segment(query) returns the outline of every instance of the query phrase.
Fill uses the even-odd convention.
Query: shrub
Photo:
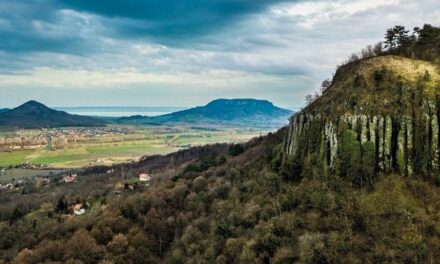
[[[239,144],[233,144],[229,149],[229,154],[232,156],[237,156],[244,152],[244,148]]]

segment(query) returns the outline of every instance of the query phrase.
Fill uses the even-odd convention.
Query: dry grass
[[[391,111],[403,110],[399,107],[403,102],[410,101],[407,97],[411,93],[422,87],[424,96],[434,99],[435,96],[440,94],[440,68],[436,65],[429,62],[388,55],[371,58],[353,62],[341,67],[336,74],[332,85],[322,96],[306,109],[307,112],[324,113],[328,115],[342,115],[346,113],[356,114],[357,113],[392,114]],[[429,73],[428,81],[425,77],[426,73]],[[378,82],[377,76],[382,77]]]

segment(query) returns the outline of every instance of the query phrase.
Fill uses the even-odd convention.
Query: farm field
[[[75,128],[62,130],[66,139],[63,145],[52,150],[48,150],[46,146],[42,145],[34,149],[21,148],[0,152],[0,167],[16,166],[25,163],[39,165],[44,165],[50,168],[74,168],[92,165],[107,165],[135,160],[146,155],[166,154],[190,147],[218,143],[230,143],[243,142],[267,132],[265,131],[253,131],[234,128],[210,130],[204,130],[187,127],[141,126],[124,126],[123,129],[130,132],[118,134],[97,134],[93,136],[81,137],[76,135],[77,132]],[[21,136],[31,135],[34,136],[41,132],[33,130],[22,130],[16,132]],[[77,139],[72,140],[73,136]]]

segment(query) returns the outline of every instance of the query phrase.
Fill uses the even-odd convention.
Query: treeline
[[[384,41],[376,44],[367,46],[359,52],[353,53],[343,64],[343,65],[360,60],[378,56],[389,55],[394,55],[406,57],[413,59],[419,59],[437,63],[440,55],[440,27],[433,26],[429,24],[426,24],[422,27],[414,27],[412,31],[406,29],[404,26],[398,25],[388,29],[385,34]]]
[[[433,62],[437,62],[440,54],[440,27],[433,26],[429,24],[426,24],[422,27],[415,27],[412,31],[408,30],[403,26],[397,25],[392,28],[388,29],[385,36],[384,47],[387,48],[387,53],[395,55],[404,56],[409,58],[425,60]]]

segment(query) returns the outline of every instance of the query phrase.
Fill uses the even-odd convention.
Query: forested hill
[[[91,168],[79,176],[78,182],[68,184],[60,182],[47,187],[23,186],[18,190],[0,192],[0,232],[0,259],[17,263],[64,262],[77,263],[98,263],[108,261],[116,263],[283,263],[344,263],[383,262],[433,263],[440,258],[440,248],[438,219],[440,187],[422,179],[378,174],[368,187],[357,187],[337,175],[319,174],[294,178],[285,173],[282,163],[282,145],[286,134],[284,129],[278,132],[245,144],[232,146],[218,145],[190,149],[162,157],[152,157],[137,163],[117,166],[108,174],[109,168]],[[149,171],[154,181],[148,186],[136,181],[138,173]],[[85,206],[86,214],[73,217],[72,206],[79,203]]]
[[[275,106],[270,102],[265,100],[247,99],[218,99],[209,103],[205,106],[197,107],[165,115],[153,117],[136,116],[118,119],[121,123],[139,123],[162,124],[200,124],[223,125],[231,125],[247,127],[257,127],[278,128],[288,124],[288,118],[292,115],[292,111],[280,108]]]
[[[0,112],[0,127],[5,128],[43,128],[85,126],[83,127],[92,126],[101,126],[105,125],[104,121],[95,118],[84,116],[72,115],[62,111],[57,111],[49,108],[41,103],[34,101],[29,101],[13,109],[2,112]]]

